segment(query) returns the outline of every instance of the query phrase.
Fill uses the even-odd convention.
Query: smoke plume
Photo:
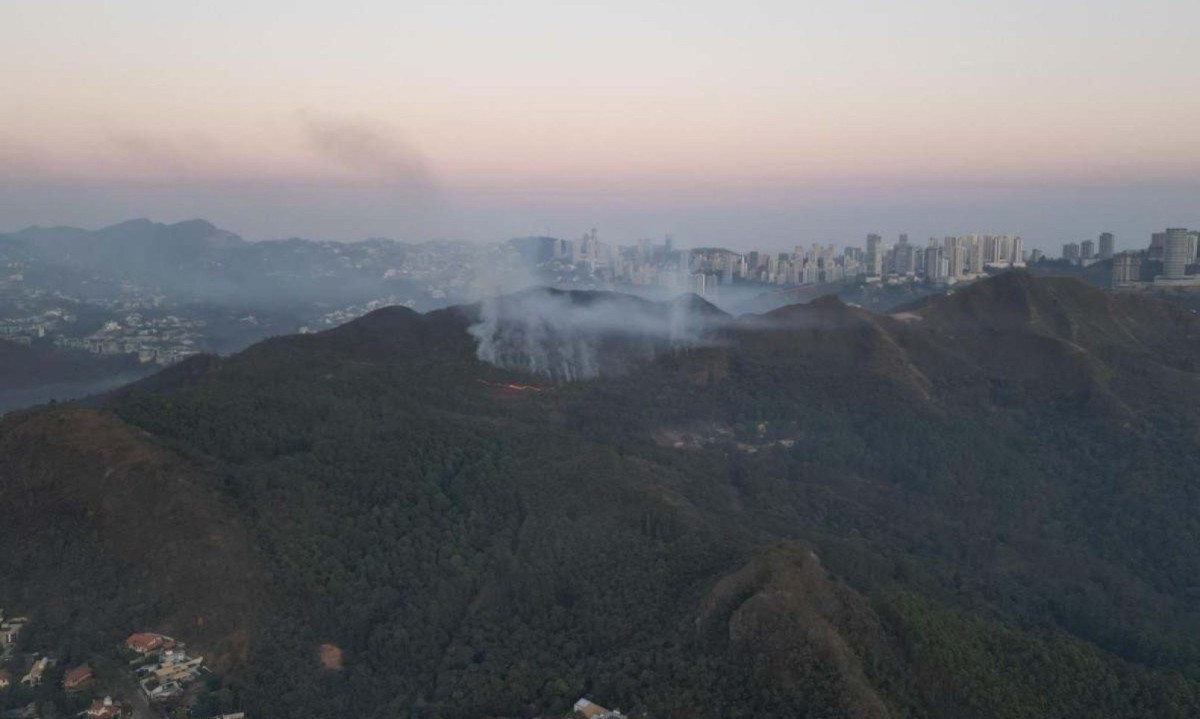
[[[623,373],[666,352],[712,343],[715,330],[727,316],[694,295],[686,295],[667,303],[654,303],[633,296],[603,292],[570,292],[539,288],[486,300],[481,303],[479,321],[468,329],[477,342],[477,358],[501,368],[546,376],[559,381],[570,381]]]
[[[416,148],[408,143],[395,130],[386,130],[364,120],[331,117],[304,110],[299,113],[305,138],[310,148],[318,157],[350,173],[358,179],[416,192],[431,192],[434,187],[433,176],[424,157]]]

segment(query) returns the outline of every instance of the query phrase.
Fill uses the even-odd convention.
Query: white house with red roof
[[[122,703],[107,696],[103,699],[96,699],[92,703],[82,714],[89,719],[116,719],[124,714],[124,707]]]

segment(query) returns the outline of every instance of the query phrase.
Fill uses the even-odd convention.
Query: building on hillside
[[[189,658],[181,655],[164,662],[149,672],[161,683],[176,682],[185,683],[193,679],[198,675],[203,662],[203,657]]]
[[[883,270],[883,254],[881,246],[882,242],[882,237],[877,234],[868,234],[866,242],[866,257],[867,273],[868,277],[881,277]]]
[[[1151,242],[1148,248],[1147,258],[1153,261],[1159,261],[1164,259],[1166,236],[1165,231],[1151,234]]]
[[[697,273],[690,276],[689,290],[700,297],[709,297],[715,295],[717,291],[718,279],[715,275],[710,275],[703,273]]]
[[[47,657],[43,657],[35,661],[28,673],[21,679],[21,683],[31,687],[40,686],[44,676],[45,670],[51,666],[51,660]]]
[[[1132,253],[1125,252],[1113,257],[1112,268],[1112,287],[1123,287],[1133,285],[1141,280],[1141,261],[1140,257]]]
[[[185,687],[177,682],[168,682],[168,683],[160,685],[148,691],[148,697],[153,701],[163,701],[179,695],[183,693]]]
[[[1154,279],[1155,283],[1170,284],[1187,284],[1200,283],[1200,277],[1188,277],[1187,268],[1193,258],[1189,256],[1189,251],[1190,240],[1188,230],[1184,228],[1168,228],[1164,234],[1163,255],[1163,273]]]
[[[15,643],[22,629],[28,622],[27,618],[23,617],[14,617],[6,620],[0,621],[0,650],[1,650]]]
[[[63,688],[69,692],[76,692],[81,691],[89,687],[94,681],[93,671],[89,664],[83,664],[67,671],[64,676],[63,683]]]
[[[157,651],[173,649],[176,645],[175,640],[167,636],[153,633],[134,633],[126,641],[126,646],[130,649],[140,654],[149,654]]]
[[[574,705],[573,709],[575,714],[586,719],[625,719],[625,716],[615,709],[609,710],[584,698],[580,698]]]
[[[1104,232],[1099,235],[1099,255],[1101,259],[1109,259],[1114,256],[1115,240],[1113,233],[1109,232]]]
[[[92,703],[81,715],[85,716],[89,719],[116,719],[126,714],[124,704],[107,696],[103,699],[96,699]]]

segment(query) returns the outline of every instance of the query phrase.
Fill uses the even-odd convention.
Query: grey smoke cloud
[[[486,299],[481,303],[479,321],[467,329],[477,341],[477,358],[504,369],[542,375],[558,381],[572,381],[626,372],[639,363],[649,361],[663,353],[712,344],[715,330],[729,317],[690,294],[665,303],[653,303],[633,296],[610,293],[575,293],[536,288],[519,293]]]
[[[383,129],[366,120],[331,117],[308,111],[299,111],[299,116],[304,137],[310,149],[319,157],[332,164],[361,176],[361,179],[385,183],[413,191],[432,192],[435,186],[433,175],[423,155],[397,132]]]

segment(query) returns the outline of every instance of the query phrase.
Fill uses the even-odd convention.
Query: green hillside
[[[10,416],[0,423],[0,605],[37,607],[38,641],[70,657],[143,628],[170,629],[218,658],[228,690],[253,717],[561,717],[582,694],[649,717],[1184,717],[1200,715],[1200,316],[1148,297],[1106,294],[1075,281],[1009,273],[883,316],[826,298],[736,320],[714,314],[701,342],[659,347],[630,371],[567,384],[499,369],[478,360],[470,328],[487,309],[464,307],[423,314],[391,307],[326,333],[268,340],[230,358],[195,358],[87,408],[54,408]],[[317,647],[328,642],[343,650],[343,669],[322,668]],[[580,295],[581,308],[616,300]]]

